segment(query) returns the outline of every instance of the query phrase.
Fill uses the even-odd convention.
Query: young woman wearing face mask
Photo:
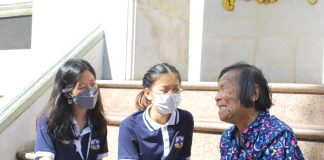
[[[64,63],[59,69],[56,76],[51,96],[47,108],[42,112],[37,124],[35,148],[35,153],[36,159],[42,160],[46,159],[57,160],[96,160],[101,159],[106,156],[108,152],[107,143],[107,121],[106,121],[100,97],[98,88],[96,84],[96,75],[94,70],[90,64],[84,60],[78,59],[71,59]]]
[[[138,95],[136,99],[136,106],[139,110],[139,111],[129,116],[121,123],[119,131],[118,154],[118,159],[145,160],[155,160],[159,159],[166,160],[181,160],[190,159],[191,153],[192,136],[194,123],[192,115],[187,111],[177,108],[181,100],[181,79],[179,73],[175,67],[165,63],[161,64],[158,64],[150,68],[144,76],[142,84],[144,88]]]

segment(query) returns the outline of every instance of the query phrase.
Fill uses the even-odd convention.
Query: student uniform
[[[45,116],[42,116],[39,121],[37,128],[36,134],[35,153],[35,157],[40,157],[44,156],[53,158],[55,160],[94,160],[102,158],[108,156],[108,151],[106,134],[98,139],[93,137],[91,131],[91,124],[89,120],[86,127],[80,132],[77,123],[75,119],[73,119],[72,124],[74,127],[75,135],[80,135],[81,138],[78,140],[74,140],[74,143],[70,144],[65,143],[60,141],[52,140],[48,132],[48,130]]]
[[[131,115],[121,122],[119,132],[118,155],[119,160],[165,160],[186,160],[190,159],[191,153],[191,149],[193,128],[193,124],[194,124],[192,115],[187,111],[178,109],[171,114],[169,119],[167,123],[163,125],[157,123],[151,119],[148,113],[148,109],[137,112]]]

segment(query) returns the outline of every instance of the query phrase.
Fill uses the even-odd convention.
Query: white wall
[[[189,26],[189,0],[180,0],[176,1],[172,0],[165,0],[161,1],[151,0],[137,0],[135,32],[135,47],[134,80],[142,80],[144,74],[150,67],[158,63],[167,62],[177,67],[181,74],[183,80],[187,80],[188,72]]]
[[[201,76],[201,81],[215,81],[218,74],[222,68],[238,61],[244,61],[254,64],[262,69],[272,82],[307,83],[315,83],[322,84],[323,64],[324,16],[324,2],[320,1],[315,5],[311,5],[305,0],[281,1],[267,5],[261,5],[254,1],[236,1],[235,10],[231,12],[226,11],[222,6],[220,1],[210,0],[205,0],[203,38]]]
[[[121,80],[130,79],[131,77],[126,74],[131,74],[131,70],[132,64],[128,64],[131,66],[127,66],[127,59],[130,58],[127,52],[131,52],[132,46],[128,47],[128,43],[131,43],[132,37],[127,37],[132,34],[131,27],[129,31],[128,25],[132,25],[133,16],[130,12],[132,11],[133,0],[111,0],[105,1],[105,0],[101,2],[100,10],[101,10],[102,23],[104,26],[107,46],[108,52],[108,58],[111,68],[111,78],[115,80]]]
[[[93,0],[83,1],[71,0],[67,1],[63,0],[33,0],[33,14],[32,37],[32,46],[33,56],[40,60],[34,65],[38,65],[40,69],[44,68],[45,71],[50,66],[60,59],[82,40],[85,37],[98,26],[101,24],[101,16],[100,9],[96,9],[100,6],[99,3],[100,1]]]

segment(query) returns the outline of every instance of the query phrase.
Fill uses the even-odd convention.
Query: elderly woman
[[[289,126],[274,116],[270,116],[269,109],[272,105],[271,96],[267,82],[260,70],[254,66],[244,63],[236,63],[222,70],[218,78],[219,90],[215,98],[219,110],[218,112],[220,120],[234,125],[226,130],[222,135],[220,145],[221,159],[304,159],[293,131]]]

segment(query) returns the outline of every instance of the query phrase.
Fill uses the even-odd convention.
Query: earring
[[[73,99],[71,98],[68,99],[68,104],[72,104],[73,103]]]

